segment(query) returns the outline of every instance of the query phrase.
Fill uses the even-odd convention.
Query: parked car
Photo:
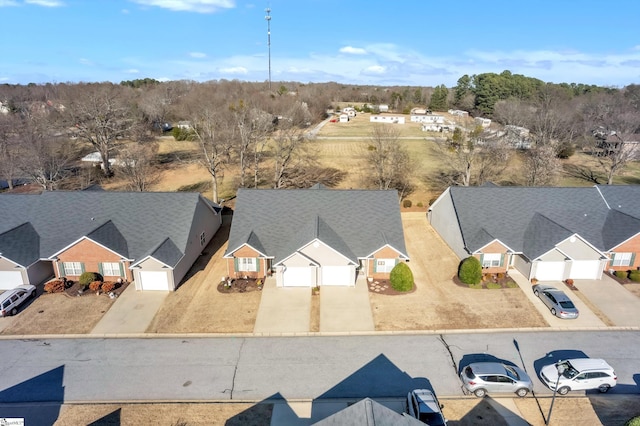
[[[534,293],[550,310],[553,315],[563,319],[574,319],[579,316],[579,312],[569,297],[562,291],[552,286],[537,284],[533,288]]]
[[[519,397],[523,397],[533,390],[533,384],[530,378],[525,371],[517,367],[497,362],[481,362],[470,364],[461,370],[460,376],[464,386],[468,391],[473,393],[478,397],[484,397],[487,393],[494,392],[502,393],[506,392],[510,393],[515,392]]]
[[[557,383],[557,392],[561,395],[565,395],[572,390],[584,390],[597,389],[601,392],[605,393],[612,387],[616,386],[617,382],[617,377],[613,368],[604,359],[582,358],[562,361],[549,365],[543,367],[540,373],[542,381],[552,390],[556,389]],[[562,371],[558,381],[559,371]]]
[[[20,306],[30,299],[36,297],[36,287],[32,285],[22,285],[4,292],[0,296],[0,316],[4,317],[11,315],[16,315]]]
[[[406,402],[408,414],[424,423],[433,426],[446,426],[446,420],[443,415],[441,410],[442,408],[435,395],[432,391],[425,389],[417,389],[408,393]]]

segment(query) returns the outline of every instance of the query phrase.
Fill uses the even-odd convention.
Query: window
[[[75,276],[79,276],[82,274],[83,270],[82,263],[80,262],[63,262],[64,274],[67,275]]]
[[[614,253],[613,256],[612,262],[612,266],[631,266],[632,253]]]
[[[392,270],[396,263],[396,259],[376,259],[376,265],[375,272],[389,273]]]
[[[253,272],[258,270],[257,268],[258,264],[257,262],[258,258],[239,258],[237,259],[238,271],[249,271]]]
[[[205,234],[203,231],[200,236],[200,242],[201,246],[205,246],[204,245],[206,241]]]
[[[502,253],[489,253],[488,254],[484,254],[482,257],[482,266],[485,267],[496,267],[501,266]]]
[[[106,263],[102,263],[102,275],[105,276],[121,276],[120,265],[120,263],[116,262],[104,262]]]

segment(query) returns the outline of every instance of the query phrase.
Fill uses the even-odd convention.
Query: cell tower
[[[270,44],[271,46],[270,37],[270,24],[271,18],[270,14],[271,10],[270,8],[265,9],[266,13],[265,20],[267,21],[268,29],[267,33],[268,37],[268,73],[269,89],[271,92],[271,59]]]

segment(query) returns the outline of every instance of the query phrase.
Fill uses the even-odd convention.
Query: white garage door
[[[310,267],[288,267],[284,270],[283,275],[283,286],[292,287],[311,287],[313,282],[312,278],[313,276],[314,269]]]
[[[21,271],[0,271],[0,290],[5,290],[12,289],[20,285],[24,284],[22,277]]]
[[[353,266],[324,266],[321,268],[322,280],[322,285],[327,285],[344,286],[353,285],[352,278],[352,274]]]
[[[569,277],[573,279],[599,279],[601,270],[600,262],[596,260],[592,260],[588,261],[572,261],[571,269]]]
[[[564,269],[565,267],[565,262],[558,262],[542,261],[538,262],[536,271],[534,277],[540,281],[559,281],[563,280]]]
[[[160,291],[158,290],[169,291],[168,280],[168,276],[167,272],[161,271],[139,271],[139,275],[141,282],[141,286],[140,286],[142,290],[153,290]]]

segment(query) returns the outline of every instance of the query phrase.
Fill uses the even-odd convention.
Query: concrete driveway
[[[357,279],[355,287],[331,286],[322,286],[320,293],[320,332],[352,332],[375,331],[374,322],[369,299],[368,288],[365,277],[361,276]]]
[[[606,324],[595,315],[579,297],[572,295],[570,290],[568,290],[564,284],[560,282],[550,282],[546,283],[564,291],[571,299],[580,312],[579,318],[573,319],[561,319],[553,315],[544,303],[536,296],[532,290],[532,285],[521,273],[516,270],[510,270],[509,274],[516,282],[526,296],[541,314],[546,322],[552,327],[557,328],[570,329],[590,327],[606,327]]]
[[[264,284],[259,308],[257,314],[254,329],[254,333],[259,334],[271,334],[309,332],[310,326],[311,304],[311,289],[307,287],[276,287],[276,282],[275,277],[267,277]]]
[[[620,284],[610,277],[603,273],[601,280],[577,280],[573,283],[583,295],[617,326],[640,326],[640,299],[626,289]]]

